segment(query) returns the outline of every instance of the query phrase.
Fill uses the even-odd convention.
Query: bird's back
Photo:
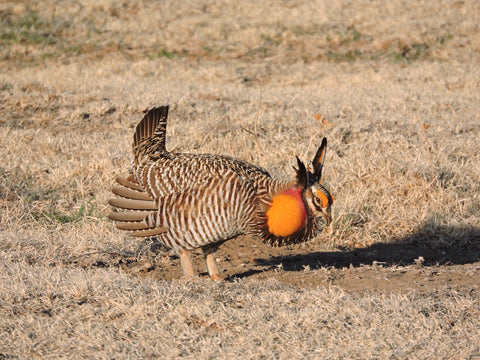
[[[263,188],[271,187],[277,185],[278,181],[274,180],[266,170],[262,168],[232,157],[209,154],[173,154],[169,153],[162,156],[155,157],[147,160],[139,164],[134,169],[134,175],[145,191],[153,198],[158,198],[173,193],[183,192],[194,188],[200,184],[213,177],[217,177],[221,178],[226,172],[230,172],[241,178],[245,183],[249,183],[261,192]]]

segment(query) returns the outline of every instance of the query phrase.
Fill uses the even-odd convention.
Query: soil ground
[[[240,237],[223,244],[215,256],[224,282],[246,278],[262,280],[275,279],[286,284],[306,288],[329,285],[338,286],[347,292],[405,293],[416,291],[431,293],[450,287],[462,291],[479,293],[480,255],[477,251],[468,251],[453,249],[428,249],[411,243],[397,244],[377,244],[367,248],[331,251],[323,250],[316,244],[293,245],[286,248],[273,248],[249,237]],[[86,269],[91,266],[118,266],[128,273],[160,280],[180,279],[183,275],[178,257],[168,251],[158,254],[148,251],[143,256],[121,253],[93,254],[82,257],[73,261]],[[194,255],[194,262],[200,278],[208,278],[205,262],[199,250]]]

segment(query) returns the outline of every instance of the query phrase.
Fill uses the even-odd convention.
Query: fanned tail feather
[[[112,188],[112,192],[117,195],[126,198],[130,199],[143,200],[151,200],[151,198],[148,194],[136,190],[132,190],[128,188],[117,186]]]
[[[147,217],[151,212],[149,211],[130,211],[128,212],[113,212],[108,215],[109,219],[120,222],[134,222],[143,221],[143,219]]]
[[[132,231],[137,230],[143,230],[150,229],[152,228],[146,225],[142,222],[131,222],[129,223],[120,223],[116,224],[116,227],[121,230],[128,230]]]
[[[109,200],[109,204],[115,208],[127,210],[123,212],[113,212],[108,215],[109,219],[115,221],[117,229],[130,231],[130,235],[138,237],[147,237],[160,235],[168,230],[164,227],[156,227],[155,220],[158,208],[158,203],[146,193],[142,191],[141,187],[136,181],[134,177],[130,175],[127,178],[119,176],[116,180],[122,186],[115,186],[112,190],[115,194],[122,197]]]
[[[132,210],[156,210],[157,208],[155,201],[130,199],[118,198],[108,200],[110,205],[121,209]]]
[[[131,189],[139,191],[143,191],[143,190],[140,184],[138,184],[133,175],[130,175],[126,178],[125,178],[118,176],[116,179],[117,183],[118,183],[123,186],[128,188]]]

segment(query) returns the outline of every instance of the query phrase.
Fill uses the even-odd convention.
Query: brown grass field
[[[62,358],[323,359],[480,359],[480,1],[308,1],[115,1],[111,0],[49,1],[0,1],[0,359]],[[309,243],[276,250],[245,236],[225,243],[216,255],[225,282],[210,282],[199,253],[194,259],[201,278],[193,283],[182,280],[179,259],[167,252],[152,252],[151,241],[140,241],[117,231],[107,217],[114,178],[128,169],[133,131],[145,108],[168,102],[171,106],[167,146],[172,151],[231,154],[266,168],[278,178],[292,178],[295,155],[310,160],[324,135],[329,141],[323,179],[335,196],[334,223]]]

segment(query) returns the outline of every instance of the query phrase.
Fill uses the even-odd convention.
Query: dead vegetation
[[[5,354],[18,354],[30,358],[39,357],[54,358],[66,356],[89,355],[99,358],[159,358],[291,358],[292,354],[298,357],[327,358],[374,358],[380,356],[390,358],[444,358],[447,354],[457,355],[474,354],[479,350],[473,339],[479,336],[478,322],[479,292],[464,293],[451,289],[444,289],[433,296],[424,294],[387,294],[380,297],[372,293],[350,294],[337,287],[324,287],[302,290],[274,281],[245,281],[218,284],[211,282],[192,283],[155,281],[134,277],[123,272],[100,269],[85,270],[74,268],[63,269],[3,263],[0,273],[6,290],[2,291],[2,332],[6,338],[15,339],[15,343],[5,342],[2,347]],[[31,275],[24,277],[26,270]]]
[[[362,2],[269,2],[261,6],[254,2],[182,2],[117,2],[111,1],[39,2],[0,3],[0,284],[0,358],[68,357],[267,358],[428,358],[473,358],[480,356],[479,335],[480,180],[480,58],[479,3],[475,1],[413,2],[394,1],[379,9]],[[161,103],[172,104],[167,147],[174,151],[222,153],[237,156],[265,167],[277,177],[290,177],[295,155],[308,160],[324,135],[330,139],[324,177],[336,199],[333,226],[306,245],[274,250],[245,237],[224,244],[217,255],[225,284],[179,282],[179,261],[167,252],[152,253],[149,244],[123,237],[107,219],[109,191],[115,175],[129,167],[132,132],[144,108]]]

